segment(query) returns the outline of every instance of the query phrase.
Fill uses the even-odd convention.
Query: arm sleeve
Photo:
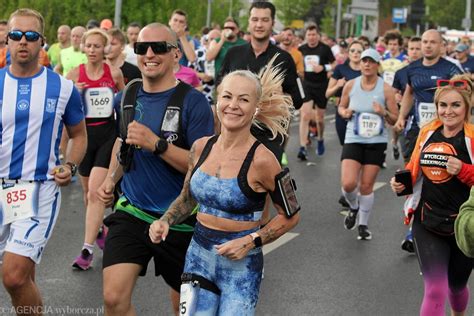
[[[72,89],[71,95],[67,104],[65,108],[65,111],[62,118],[65,124],[72,126],[76,125],[84,119],[84,113],[83,106],[80,93],[78,91],[74,86]]]

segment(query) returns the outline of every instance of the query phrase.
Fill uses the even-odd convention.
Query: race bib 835
[[[8,224],[17,220],[33,217],[38,206],[39,184],[38,182],[21,182],[5,181],[2,185],[1,199],[2,213],[2,225]]]

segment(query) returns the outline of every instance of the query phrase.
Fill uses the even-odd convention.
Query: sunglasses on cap
[[[177,46],[173,44],[169,43],[165,41],[159,41],[155,42],[136,42],[134,45],[134,53],[138,55],[144,55],[148,52],[148,48],[151,48],[154,54],[164,54],[170,52],[172,48],[177,48]]]
[[[42,36],[41,34],[35,31],[28,31],[24,32],[17,30],[13,31],[11,31],[7,34],[8,38],[14,41],[20,41],[24,35],[27,42],[35,42],[39,40]]]
[[[439,88],[449,86],[451,86],[458,89],[468,89],[469,86],[467,81],[465,80],[452,80],[441,79],[437,80],[437,87]]]

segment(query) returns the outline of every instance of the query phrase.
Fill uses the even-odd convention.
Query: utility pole
[[[120,28],[121,24],[121,20],[122,4],[122,0],[115,0],[115,9],[114,22],[114,26],[118,28]]]
[[[210,27],[211,21],[211,8],[212,0],[208,0],[207,14],[206,25],[208,27]]]
[[[336,39],[340,37],[341,19],[342,4],[342,0],[338,0],[337,8],[336,25]]]
[[[465,32],[466,36],[469,32],[471,27],[472,22],[471,21],[471,10],[472,0],[466,0],[466,13],[465,18],[463,21],[463,25],[465,29]]]

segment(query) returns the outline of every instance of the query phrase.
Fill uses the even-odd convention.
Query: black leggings
[[[421,308],[420,315],[445,315],[445,304],[446,298],[449,298],[452,309],[457,312],[461,312],[466,309],[469,299],[469,291],[467,283],[473,267],[474,260],[465,256],[457,246],[454,236],[442,236],[427,230],[420,221],[420,210],[418,209],[415,214],[413,225],[413,237],[421,271],[423,275],[425,291]]]

